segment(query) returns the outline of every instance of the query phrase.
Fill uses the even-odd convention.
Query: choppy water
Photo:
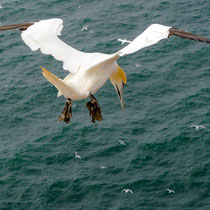
[[[41,75],[40,64],[60,77],[64,77],[68,73],[62,70],[62,64],[51,57],[30,50],[22,41],[18,31],[0,32],[0,209],[190,209],[210,209],[210,140],[209,136],[210,122],[210,45],[176,38],[165,40],[156,45],[119,59],[118,63],[127,73],[128,83],[124,89],[125,112],[122,112],[116,93],[109,82],[95,94],[101,106],[104,120],[92,126],[84,101],[75,102],[73,108],[73,116],[70,127],[58,122],[57,118],[65,102],[64,98],[56,98],[57,90]],[[77,49],[89,52],[113,53],[122,47],[117,38],[133,39],[152,23],[159,23],[172,26],[210,37],[210,0],[194,0],[172,1],[162,0],[142,1],[134,0],[100,1],[92,0],[74,1],[56,0],[48,1],[0,0],[0,25],[26,22],[55,17],[63,18],[65,26],[61,38]],[[193,124],[205,126],[205,129],[194,129]],[[133,193],[125,193],[122,189],[131,189]],[[80,155],[81,159],[75,157],[75,151]],[[165,189],[173,189],[175,193],[170,193]],[[88,24],[88,30],[80,30]],[[121,144],[119,140],[125,141],[125,145]]]

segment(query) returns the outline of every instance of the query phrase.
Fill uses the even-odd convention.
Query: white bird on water
[[[122,109],[124,109],[123,94],[123,88],[127,81],[125,72],[122,69],[117,63],[117,59],[125,55],[134,53],[141,49],[157,43],[161,40],[172,36],[176,36],[192,40],[210,43],[210,40],[194,34],[168,26],[157,24],[150,25],[144,32],[139,35],[125,47],[114,53],[108,54],[93,52],[95,53],[87,53],[79,51],[68,45],[58,38],[61,33],[63,26],[63,20],[56,18],[52,19],[42,20],[41,21],[10,25],[4,26],[0,26],[0,31],[8,30],[18,28],[22,31],[21,36],[26,45],[30,47],[32,51],[40,50],[43,54],[52,55],[57,60],[63,62],[63,69],[69,71],[69,73],[63,80],[57,77],[41,66],[42,72],[46,79],[58,89],[58,96],[64,96],[66,99],[66,105],[59,117],[59,121],[63,121],[70,124],[70,119],[72,115],[71,102],[73,100],[81,100],[89,97],[92,99],[86,105],[89,110],[93,124],[96,120],[101,121],[102,119],[101,109],[96,99],[93,95],[105,84],[108,79],[110,80],[116,90],[121,103]]]

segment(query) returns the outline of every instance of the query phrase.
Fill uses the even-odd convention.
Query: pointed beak
[[[123,111],[124,111],[124,106],[123,93],[124,83],[122,83],[120,90],[116,84],[116,87],[117,91],[119,99],[120,99],[121,106]]]

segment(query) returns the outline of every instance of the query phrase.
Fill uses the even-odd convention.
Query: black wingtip
[[[28,27],[34,24],[33,22],[30,22],[28,23],[15,24],[11,25],[0,26],[0,31],[4,31],[9,30],[18,29],[22,31],[27,30]]]
[[[167,37],[174,36],[175,36],[191,40],[199,41],[207,43],[210,43],[210,39],[205,38],[195,34],[188,32],[175,28],[170,28],[169,31],[169,36]]]

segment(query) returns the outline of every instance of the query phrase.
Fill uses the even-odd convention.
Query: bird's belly
[[[76,85],[73,86],[75,87],[74,90],[76,91],[69,93],[68,99],[69,98],[71,98],[73,100],[81,100],[89,97],[91,93],[92,94],[95,94],[97,90],[103,86],[107,80],[108,78],[105,80],[100,80],[100,81],[96,79],[89,79],[85,81],[81,80],[78,81]]]
[[[92,79],[90,80],[88,85],[87,86],[86,92],[87,91],[93,94],[105,84],[109,77],[106,78],[102,78],[104,79],[99,78],[97,79]]]
[[[94,93],[104,85],[109,78],[111,74],[113,71],[113,70],[111,71],[107,71],[106,73],[102,74],[101,72],[94,75],[92,75],[85,80],[84,82],[84,86],[86,90],[87,91],[88,91],[93,94]]]
[[[100,70],[94,73],[94,72],[87,75],[87,74],[79,76],[77,77],[79,78],[75,79],[74,84],[76,87],[75,89],[77,93],[75,98],[80,98],[78,99],[74,99],[77,100],[89,97],[90,95],[96,93],[96,91],[102,87],[106,82],[107,81],[114,70],[114,68],[103,71],[104,70]]]
[[[99,79],[95,78],[90,78],[92,79],[89,79],[83,82],[81,80],[79,84],[80,84],[78,88],[77,87],[78,93],[74,96],[78,97],[78,96],[82,98],[86,98],[90,96],[90,94],[95,94],[99,88],[100,89],[103,86],[108,79],[109,78],[102,78],[104,79],[97,78]]]

